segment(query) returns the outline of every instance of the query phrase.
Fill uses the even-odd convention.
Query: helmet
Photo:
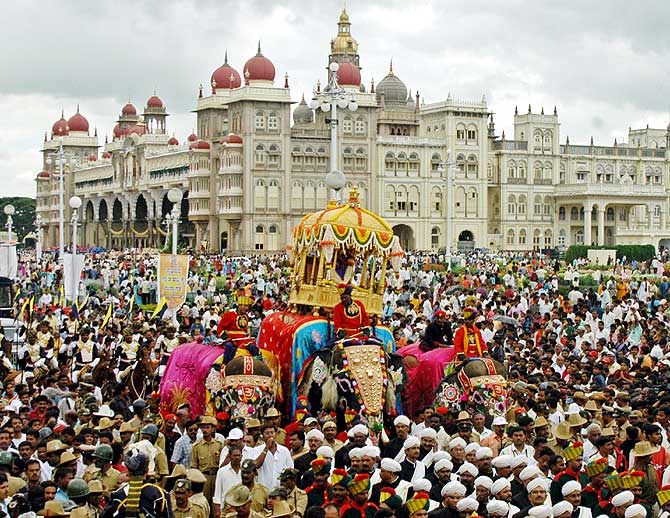
[[[132,405],[134,411],[140,411],[146,409],[147,405],[146,401],[141,398],[139,398],[133,402]]]
[[[152,436],[153,438],[157,438],[158,434],[158,429],[156,425],[152,424],[146,424],[141,430],[141,434],[144,434]]]
[[[13,464],[13,457],[11,453],[7,451],[0,451],[0,465],[5,466],[12,466]]]
[[[93,454],[93,456],[104,460],[108,462],[112,462],[113,458],[113,450],[111,446],[107,444],[102,444],[97,446]]]
[[[67,487],[67,496],[70,498],[74,498],[83,497],[89,495],[90,491],[89,487],[86,481],[80,478],[73,478],[69,483]]]

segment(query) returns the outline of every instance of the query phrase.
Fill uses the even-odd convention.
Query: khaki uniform
[[[308,499],[306,492],[296,486],[292,492],[288,495],[287,501],[291,507],[296,510],[294,511],[301,516],[303,516],[307,507]]]
[[[76,509],[83,509],[85,513],[86,518],[98,518],[99,516],[99,511],[93,507],[89,504],[85,504],[81,506]]]
[[[203,492],[207,500],[211,501],[215,484],[218,467],[219,458],[224,445],[220,440],[214,438],[208,442],[199,439],[192,447],[191,467],[199,470],[207,479]]]
[[[142,427],[143,423],[141,419],[136,415],[133,418],[128,421],[128,424],[132,426],[136,434],[137,433],[138,433]]]
[[[468,443],[479,443],[480,441],[480,437],[478,433],[472,429]],[[460,437],[460,434],[457,432],[449,437],[449,442],[454,439]]]
[[[209,518],[211,511],[210,504],[202,493],[198,493],[193,495],[189,499],[189,503],[192,509],[193,514],[192,515],[193,518]]]
[[[103,486],[103,494],[105,498],[109,498],[110,494],[118,489],[120,485],[119,480],[121,473],[111,466],[104,474],[99,468],[92,464],[87,467],[83,475],[83,479],[87,482],[95,479],[100,481]]]
[[[21,478],[10,475],[8,475],[8,479],[9,495],[10,497],[17,493],[21,489],[27,485],[26,481]]]
[[[160,480],[164,476],[169,475],[169,471],[168,460],[165,452],[163,449],[156,446],[156,456],[154,462],[155,466],[154,473],[150,474],[157,480]]]
[[[330,443],[326,441],[326,444],[330,446],[335,454],[344,444],[341,440],[337,439],[333,439],[335,440],[331,443]]]
[[[286,440],[287,436],[285,430],[282,428],[277,428],[277,429],[275,433],[275,438],[276,442],[282,445],[286,445]]]
[[[269,492],[267,488],[263,485],[257,482],[254,482],[254,486],[250,490],[251,494],[252,506],[252,510],[262,515],[265,511]],[[241,483],[232,487],[229,491],[231,491],[236,488],[242,485]]]

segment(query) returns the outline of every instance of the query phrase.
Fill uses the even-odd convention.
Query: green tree
[[[12,217],[13,221],[12,227],[12,231],[17,241],[21,241],[25,235],[35,230],[36,204],[36,199],[25,197],[2,197],[0,200],[0,230],[6,231],[7,216],[2,209],[7,205],[12,204],[16,210]]]

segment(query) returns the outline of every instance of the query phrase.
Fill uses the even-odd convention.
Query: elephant
[[[484,414],[489,425],[494,416],[504,416],[507,408],[507,373],[505,367],[496,360],[485,358],[470,358],[457,366],[448,368],[444,378],[436,390],[434,405],[446,407],[450,410],[456,412],[463,410],[470,412],[480,412]]]

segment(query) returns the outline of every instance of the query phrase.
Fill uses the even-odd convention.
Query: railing
[[[592,146],[576,145],[560,145],[560,154],[577,155],[608,156],[638,157],[665,158],[665,149],[650,149],[619,147]]]
[[[525,141],[503,141],[493,141],[493,150],[518,151],[527,151],[528,147],[528,143]]]
[[[525,177],[521,178],[508,178],[507,181],[508,184],[526,184],[527,182],[527,178]]]
[[[169,168],[151,171],[149,173],[149,178],[153,180],[154,179],[174,178],[188,175],[189,167],[187,166],[181,166],[174,168]]]
[[[534,179],[533,182],[536,185],[552,185],[552,179]]]

